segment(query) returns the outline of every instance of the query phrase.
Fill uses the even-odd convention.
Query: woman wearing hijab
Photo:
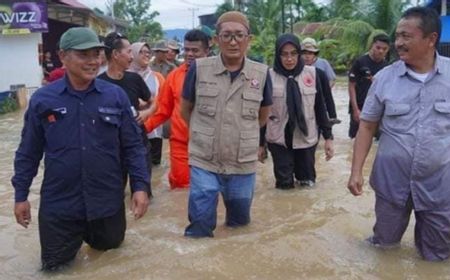
[[[151,50],[148,44],[143,42],[138,42],[131,45],[133,57],[133,60],[130,66],[129,71],[138,73],[144,80],[151,92],[151,103],[152,109],[150,115],[157,109],[154,103],[156,97],[162,88],[164,81],[164,77],[160,73],[152,71],[149,66],[151,55]],[[151,157],[151,161],[153,165],[159,165],[161,161],[162,143],[162,125],[147,134],[151,147],[150,151]]]
[[[276,43],[274,67],[270,71],[273,87],[273,103],[265,131],[265,138],[268,143],[268,147],[273,159],[276,188],[283,189],[289,189],[294,188],[294,176],[301,186],[314,186],[316,177],[315,168],[315,153],[319,137],[319,130],[325,139],[325,148],[326,160],[331,159],[334,153],[332,141],[333,137],[322,93],[322,86],[329,86],[325,74],[321,71],[312,66],[308,66],[300,59],[301,49],[298,38],[291,34],[284,34],[277,39]],[[264,148],[260,147],[260,160]]]

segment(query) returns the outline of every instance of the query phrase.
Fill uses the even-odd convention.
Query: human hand
[[[326,161],[329,161],[334,155],[334,150],[333,141],[330,139],[329,139],[325,141],[325,149]]]
[[[258,150],[258,160],[262,163],[264,163],[265,159],[267,159],[268,156],[267,153],[266,147],[262,146],[260,146]]]
[[[363,187],[364,180],[362,174],[356,174],[356,175],[352,173],[350,177],[348,182],[348,186],[347,186],[349,190],[354,196],[358,196],[362,194],[363,192],[362,185]]]
[[[148,208],[149,202],[149,198],[147,192],[143,191],[137,191],[135,192],[134,192],[131,199],[131,203],[130,207],[135,219],[137,220],[138,219],[145,215],[146,212]]]
[[[21,225],[25,228],[27,228],[31,221],[31,217],[30,204],[28,200],[21,202],[16,202],[14,208],[14,212],[16,219],[17,223]]]
[[[357,110],[353,110],[352,117],[355,122],[359,122],[360,120],[360,111],[358,108]]]

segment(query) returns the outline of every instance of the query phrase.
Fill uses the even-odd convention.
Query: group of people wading
[[[219,50],[218,56],[210,56],[210,38],[200,30],[190,30],[184,38],[184,63],[164,77],[149,67],[152,48],[146,43],[131,43],[122,34],[114,32],[101,43],[94,32],[87,28],[71,28],[61,36],[59,55],[66,71],[63,77],[41,88],[32,97],[26,112],[22,138],[14,161],[15,215],[20,226],[28,227],[31,219],[29,189],[44,155],[44,173],[38,219],[40,236],[42,268],[51,271],[59,269],[73,260],[84,241],[93,248],[103,250],[119,247],[125,237],[126,223],[125,219],[124,188],[128,180],[131,190],[131,210],[137,220],[146,213],[152,193],[150,185],[152,146],[159,146],[158,141],[149,141],[147,136],[166,121],[171,120],[169,181],[171,188],[189,188],[188,213],[189,223],[183,235],[194,238],[212,237],[216,226],[218,198],[222,195],[226,211],[225,224],[230,227],[246,226],[249,222],[256,177],[257,162],[265,159],[267,146],[273,161],[276,189],[291,189],[296,186],[311,187],[316,183],[315,152],[321,135],[325,141],[324,149],[326,161],[334,156],[332,124],[341,122],[330,111],[327,100],[334,82],[324,70],[300,56],[319,53],[314,41],[308,40],[302,45],[295,35],[285,34],[276,39],[274,68],[246,58],[251,36],[249,22],[244,14],[233,11],[224,13],[217,19],[215,40]],[[370,181],[376,196],[376,222],[370,243],[384,248],[399,244],[413,210],[416,216],[415,240],[418,251],[425,260],[446,260],[450,253],[450,189],[446,185],[450,178],[450,60],[439,55],[435,50],[442,30],[436,11],[416,6],[406,11],[397,25],[394,44],[400,59],[387,67],[372,70],[370,64],[382,63],[389,46],[388,37],[375,38],[367,57],[359,59],[350,72],[350,102],[353,126],[360,124],[354,143],[353,163],[348,188],[353,195],[361,195],[363,182],[362,167],[375,135],[379,132],[379,143]],[[361,81],[369,84],[367,98],[363,105],[359,96]],[[97,77],[103,51],[108,61],[108,69]]]

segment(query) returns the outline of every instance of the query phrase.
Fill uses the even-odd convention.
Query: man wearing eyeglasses
[[[131,205],[135,218],[141,218],[147,210],[150,181],[145,160],[145,150],[139,134],[139,128],[133,118],[129,100],[121,88],[96,78],[100,63],[100,50],[105,47],[100,43],[96,34],[90,28],[71,28],[62,35],[60,42],[60,58],[66,69],[64,77],[40,89],[31,97],[28,109],[25,115],[21,141],[17,151],[14,165],[15,171],[12,181],[15,191],[15,206],[14,210],[17,222],[26,228],[30,225],[31,219],[30,203],[28,199],[29,189],[33,179],[38,171],[40,161],[45,153],[43,182],[40,191],[39,228],[41,251],[42,269],[50,271],[59,269],[74,259],[84,240],[94,249],[105,250],[118,247],[124,239],[126,227],[124,199],[121,171],[123,164],[129,169],[132,193]]]
[[[131,45],[126,36],[116,32],[110,32],[105,39],[105,55],[108,61],[108,68],[104,73],[98,76],[98,78],[117,85],[125,91],[130,101],[137,123],[140,125],[142,133],[142,141],[146,147],[148,156],[147,161],[149,171],[151,171],[150,147],[148,147],[148,141],[143,124],[148,117],[151,111],[149,107],[151,94],[149,89],[142,77],[137,73],[126,71],[130,66],[133,59]],[[124,168],[124,179],[125,185],[127,180],[127,174]]]
[[[186,74],[191,64],[198,58],[207,57],[209,48],[207,35],[199,30],[192,30],[187,32],[184,38],[184,63],[169,74],[164,84],[161,94],[157,96],[156,102],[157,106],[157,111],[146,121],[145,126],[148,132],[154,129],[170,119],[171,123],[171,132],[169,140],[170,146],[170,164],[169,181],[171,189],[184,188],[188,188],[190,184],[188,158],[188,151],[189,131],[184,119],[180,116],[180,111],[181,95]]]
[[[271,85],[267,66],[247,59],[246,54],[251,37],[249,23],[245,15],[239,12],[231,11],[220,16],[216,25],[216,38],[220,51],[218,56],[195,60],[196,64],[191,66],[186,77],[183,90],[182,115],[189,125],[190,132],[189,149],[189,163],[191,167],[191,184],[188,210],[190,223],[185,232],[186,237],[212,237],[216,226],[218,195],[222,194],[226,210],[226,225],[230,227],[244,226],[250,222],[250,212],[255,182],[255,173],[258,156],[259,136],[259,128],[265,124],[272,101],[271,96]]]

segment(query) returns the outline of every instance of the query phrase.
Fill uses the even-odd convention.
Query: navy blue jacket
[[[41,200],[40,211],[64,219],[84,219],[91,220],[115,215],[123,204],[124,196],[122,169],[126,168],[130,175],[130,183],[132,191],[150,191],[150,176],[146,162],[146,152],[140,133],[140,129],[132,116],[131,105],[125,92],[119,86],[97,79],[83,92],[73,90],[66,76],[57,81],[36,91],[30,99],[29,107],[25,115],[21,142],[17,150],[14,164],[15,172],[12,181],[15,191],[15,202],[21,202],[27,200],[30,186],[37,173],[41,158],[44,154],[44,176],[41,188]]]

